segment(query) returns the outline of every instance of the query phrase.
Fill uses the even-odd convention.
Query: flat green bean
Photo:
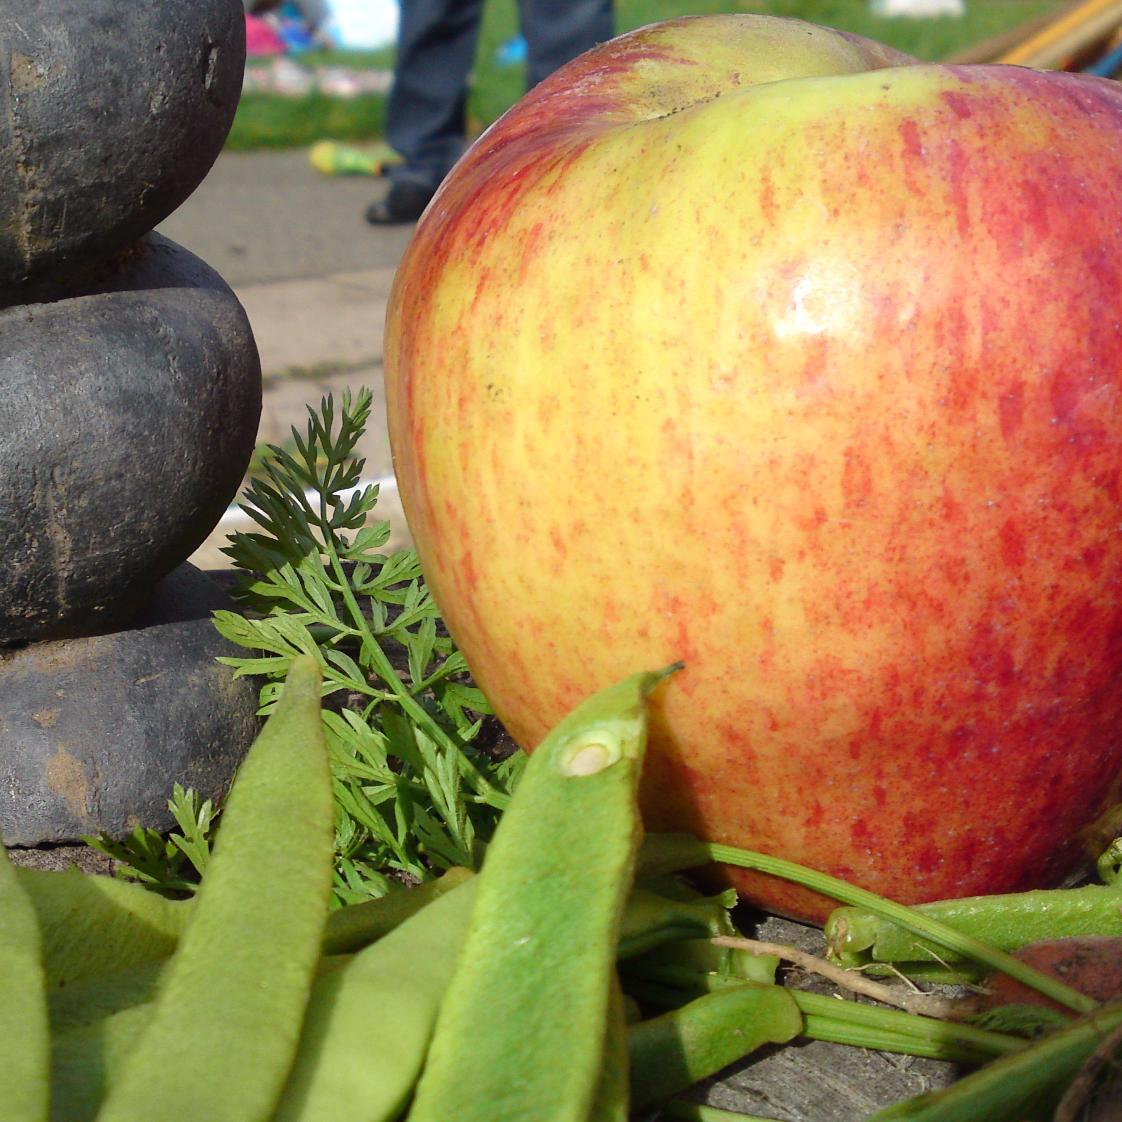
[[[76,1025],[59,1032],[52,1038],[50,1085],[51,1122],[94,1122],[109,1087],[117,1080],[132,1054],[140,1037],[151,1021],[155,1007],[151,1001],[129,1007],[85,1024]]]
[[[319,710],[320,674],[313,659],[302,656],[293,662],[278,705],[243,762],[223,811],[223,822],[193,913],[158,992],[154,1014],[98,1115],[98,1122],[264,1122],[271,1112],[291,1066],[324,932],[332,873],[334,802]]]
[[[51,1117],[54,1122],[88,1122],[95,1117],[108,1087],[117,1081],[142,1031],[152,1019],[160,974],[167,969],[168,962],[156,962],[123,973],[131,977],[106,976],[104,980],[112,999],[100,1009],[95,1002],[79,1000],[71,1010],[71,1016],[53,1024],[51,1075]],[[317,968],[317,978],[323,978],[345,966],[351,956],[337,955],[320,958]],[[116,988],[128,992],[129,1001],[114,1008],[111,991]],[[103,978],[94,978],[88,984],[100,984]]]
[[[734,889],[727,889],[716,896],[708,897],[678,876],[662,876],[637,882],[629,899],[620,944],[620,959],[636,957],[636,951],[644,958],[695,966],[698,970],[710,970],[739,976],[753,981],[774,982],[779,960],[776,956],[755,954],[742,949],[716,945],[707,937],[717,935],[740,936],[730,915],[738,900]],[[652,933],[645,948],[638,946],[638,939],[631,935],[647,909],[641,905],[646,892],[665,897],[691,909],[678,918],[672,909],[667,909],[660,925],[654,922],[657,913],[653,907],[650,926]],[[699,922],[704,918],[707,924],[706,932],[687,930],[687,924]]]
[[[431,902],[387,935],[353,956],[340,970],[318,980],[313,988],[293,1069],[283,1091],[272,1122],[385,1122],[399,1115],[416,1082],[441,1002],[461,948],[475,896],[475,879],[469,878]]]
[[[409,1117],[414,1122],[587,1122],[600,1076],[618,935],[641,835],[636,793],[647,730],[646,696],[663,675],[639,674],[590,698],[565,718],[530,756],[526,769],[491,843],[477,883],[477,898],[460,963],[451,981]]]
[[[168,968],[170,958],[140,964],[111,974],[100,974],[52,991],[48,994],[48,1009],[52,1033],[64,1032],[101,1019],[127,1008],[154,1000],[161,980]]]
[[[108,1014],[154,998],[157,985],[190,918],[195,899],[171,901],[138,884],[71,870],[62,873],[16,868],[18,880],[31,899],[43,941],[51,1030],[57,1033],[98,1019]],[[334,955],[357,950],[377,940],[438,896],[475,874],[471,870],[454,868],[436,880],[380,898],[339,908],[329,913],[323,940],[323,954]]]
[[[341,907],[329,912],[324,937],[323,954],[351,953],[358,951],[386,935],[437,898],[475,875],[472,870],[460,867],[451,867],[440,877],[412,888],[393,892],[383,897]]]
[[[781,986],[745,982],[740,986],[706,994],[674,1010],[629,1027],[632,1105],[641,1109],[663,1101],[732,1064],[766,1043],[787,1043],[803,1030],[803,1018],[790,993]]]
[[[44,1122],[48,1111],[49,1065],[48,1023],[39,927],[33,907],[10,862],[4,847],[0,844],[0,1068],[4,1082],[4,1122]]]
[[[588,1115],[588,1122],[628,1122],[630,1114],[630,1061],[628,1047],[628,1028],[623,994],[617,977],[611,981],[609,1011],[601,1070]]]
[[[117,972],[133,966],[168,958],[174,950],[180,934],[191,916],[194,900],[172,901],[136,883],[100,875],[90,875],[73,868],[64,872],[18,869],[19,880],[34,906],[42,938],[42,951],[48,989],[57,989],[100,974]]]
[[[686,938],[735,933],[728,915],[729,900],[725,897],[710,898],[698,897],[692,899],[672,898],[636,885],[628,897],[619,938],[618,957],[624,959],[643,954],[657,947]]]

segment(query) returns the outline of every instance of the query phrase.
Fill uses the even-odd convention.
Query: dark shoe
[[[385,198],[370,205],[365,212],[366,222],[375,225],[394,225],[414,222],[419,218],[435,192],[434,188],[419,183],[403,181],[397,181],[392,183]]]

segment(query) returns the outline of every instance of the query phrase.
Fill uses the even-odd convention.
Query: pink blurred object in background
[[[246,14],[246,50],[248,56],[265,56],[283,54],[286,50],[285,44],[270,24],[257,16]]]

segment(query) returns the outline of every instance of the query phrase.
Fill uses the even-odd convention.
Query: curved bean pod
[[[642,673],[591,697],[569,714],[536,748],[490,845],[477,885],[476,904],[460,961],[443,1004],[409,1119],[415,1122],[587,1122],[601,1073],[618,935],[641,835],[636,793],[647,730],[646,696],[664,675]]]
[[[179,937],[193,912],[194,900],[170,900],[136,883],[81,872],[76,867],[60,872],[22,868],[17,870],[19,881],[35,909],[42,940],[43,959],[48,988],[59,988],[99,974],[112,973],[140,964],[166,959],[173,953]]]
[[[437,898],[389,934],[353,956],[340,970],[318,980],[313,988],[293,1069],[282,1094],[272,1122],[385,1122],[398,1116],[416,1082],[441,1002],[457,960],[474,901],[475,881],[472,877]]]
[[[47,1118],[49,1061],[48,1028],[44,973],[40,953],[40,934],[35,912],[4,850],[0,844],[0,1070],[4,1076],[4,1122],[42,1122]]]
[[[215,848],[189,923],[160,988],[153,1017],[97,1117],[100,1122],[202,1122],[265,1122],[278,1098],[294,1055],[309,991],[321,948],[331,883],[334,804],[319,709],[320,674],[311,658],[294,659],[280,702],[247,755],[228,798]]]

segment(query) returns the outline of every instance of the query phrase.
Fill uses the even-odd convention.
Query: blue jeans
[[[394,80],[388,104],[387,139],[406,162],[390,171],[391,179],[436,188],[465,149],[467,82],[474,63],[484,0],[402,0]],[[532,87],[561,65],[614,34],[612,0],[519,0],[520,25],[527,44],[527,86]]]

